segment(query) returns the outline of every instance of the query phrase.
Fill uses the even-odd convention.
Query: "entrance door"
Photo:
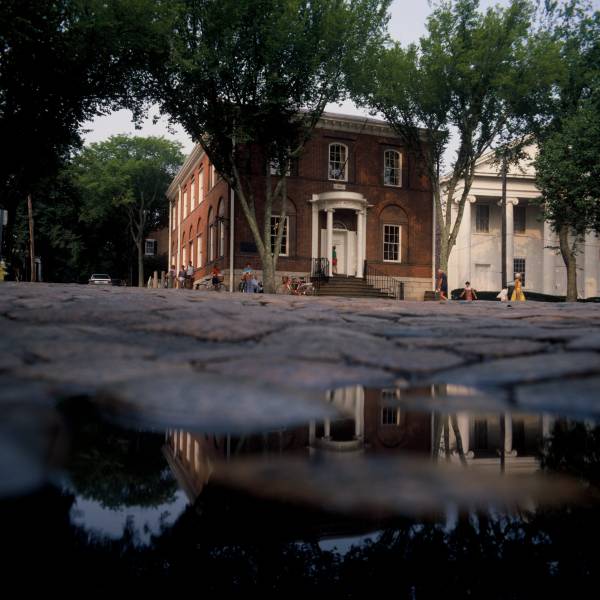
[[[340,230],[333,229],[332,245],[336,247],[337,265],[337,275],[343,275],[356,276],[356,232],[352,231]],[[327,229],[321,229],[321,247],[322,249],[321,256],[326,256],[327,238]]]
[[[337,274],[347,274],[347,259],[346,236],[346,231],[338,232],[334,230],[333,235],[333,245],[335,249],[337,257]]]

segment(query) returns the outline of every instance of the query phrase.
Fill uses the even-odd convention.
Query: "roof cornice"
[[[402,139],[402,137],[385,121],[368,117],[356,115],[352,115],[324,112],[321,117],[316,126],[317,128],[330,130],[343,131],[356,134],[360,133]],[[420,129],[421,136],[425,140],[426,129]]]
[[[170,199],[175,198],[178,192],[178,189],[181,185],[190,175],[198,163],[203,157],[205,153],[201,145],[197,143],[174,178],[166,192],[166,196]]]

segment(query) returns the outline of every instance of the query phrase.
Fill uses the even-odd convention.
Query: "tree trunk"
[[[274,258],[272,254],[266,252],[266,255],[261,257],[263,269],[263,288],[265,293],[276,293],[277,284],[276,279],[276,268]]]
[[[449,249],[449,241],[447,236],[442,232],[442,235],[440,236],[439,249],[439,257],[440,262],[439,267],[447,276],[448,271]]]
[[[501,169],[502,187],[501,210],[501,258],[502,262],[501,275],[501,289],[506,288],[508,284],[507,263],[507,221],[506,217],[507,195],[507,177],[508,169],[506,157],[503,157]]]
[[[562,226],[559,231],[559,241],[561,254],[567,270],[567,287],[566,302],[577,302],[577,283],[576,260],[576,242],[573,243],[573,247],[570,246],[568,237],[569,231],[568,226]]]
[[[28,206],[29,239],[30,269],[30,281],[35,283],[36,279],[35,258],[34,234],[34,222],[33,218],[32,199],[30,193],[27,198]]]
[[[138,287],[144,287],[144,275],[143,252],[143,247],[142,238],[136,241],[137,252],[138,258]]]

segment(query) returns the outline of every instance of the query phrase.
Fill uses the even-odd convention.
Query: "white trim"
[[[382,252],[383,262],[395,264],[398,264],[402,262],[402,225],[393,223],[383,223],[382,238]],[[385,227],[398,227],[398,260],[385,259],[385,243],[386,245],[385,236]]]
[[[333,142],[328,145],[327,177],[328,181],[335,181],[348,182],[348,170],[349,154],[349,150],[347,145],[341,142]],[[331,174],[331,150],[333,146],[338,146],[345,149],[345,155],[343,158],[343,172],[341,177],[332,177]],[[342,162],[341,152],[340,154],[340,162]]]
[[[203,260],[202,237],[203,237],[201,233],[196,235],[196,243],[197,247],[196,250],[197,268],[202,268],[203,266]]]
[[[383,185],[386,187],[391,187],[402,188],[402,153],[398,150],[391,148],[384,149],[383,179]],[[398,167],[396,168],[397,172],[398,183],[394,184],[390,183],[386,183],[386,155],[391,152],[392,152],[398,155]]]
[[[290,247],[290,226],[289,215],[285,216],[284,235],[281,240],[285,239],[285,253],[280,251],[279,256],[282,257],[289,257]],[[280,215],[271,215],[271,250],[273,250],[273,219],[281,219]],[[284,250],[283,244],[280,250]]]

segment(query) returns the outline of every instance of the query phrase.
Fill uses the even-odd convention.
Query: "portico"
[[[342,191],[333,191],[313,195],[310,201],[312,208],[312,236],[311,251],[312,259],[323,258],[328,258],[328,276],[333,276],[333,249],[335,245],[338,265],[337,273],[362,278],[364,261],[366,256],[366,228],[368,203],[365,197],[358,193]],[[355,214],[356,231],[353,231],[345,227],[343,223],[335,218],[336,211]],[[326,213],[326,224],[324,230],[319,227],[319,214],[322,210]]]

